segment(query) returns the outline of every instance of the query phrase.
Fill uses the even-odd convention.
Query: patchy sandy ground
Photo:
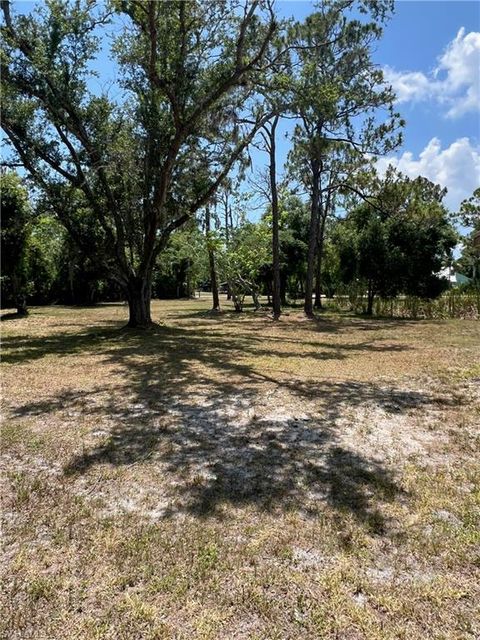
[[[4,410],[3,441],[3,556],[8,578],[4,581],[4,633],[11,638],[473,638],[480,636],[477,614],[479,566],[480,329],[476,321],[420,322],[376,320],[326,315],[313,323],[292,312],[275,325],[263,314],[209,316],[208,301],[154,303],[154,314],[161,324],[150,332],[120,331],[126,308],[113,304],[93,309],[39,308],[27,319],[5,322],[3,350]]]

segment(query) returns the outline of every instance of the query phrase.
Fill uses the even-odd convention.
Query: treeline
[[[449,287],[448,280],[438,274],[448,260],[470,276],[472,291],[480,285],[479,254],[472,245],[473,233],[464,242],[463,254],[454,264],[450,253],[458,239],[450,214],[442,204],[444,191],[424,178],[412,180],[390,172],[377,186],[375,197],[370,204],[363,200],[355,205],[350,196],[348,200],[352,208],[347,214],[333,206],[323,215],[316,257],[313,305],[321,309],[323,299],[337,298],[336,307],[371,313],[378,298],[377,311],[387,315],[418,314],[414,302],[392,302],[396,296],[429,300],[435,298]],[[253,196],[228,185],[215,201],[182,228],[173,233],[165,250],[157,259],[152,278],[152,295],[156,298],[190,297],[200,290],[217,292],[212,307],[220,311],[219,290],[226,292],[240,312],[247,296],[260,308],[260,295],[272,302],[273,279],[271,206],[267,206],[256,223],[247,219]],[[2,307],[17,307],[19,313],[26,313],[26,306],[57,303],[83,305],[125,299],[122,289],[75,244],[59,221],[31,202],[18,174],[6,171],[1,176],[2,234]],[[279,234],[280,300],[283,307],[305,298],[308,258],[310,209],[308,201],[282,188],[279,194]],[[475,216],[476,196],[464,202],[457,218],[466,223],[475,221],[465,219],[466,212]]]
[[[288,296],[303,295],[305,314],[313,315],[314,295],[319,306],[322,292],[334,291],[339,282],[365,292],[369,313],[376,296],[410,293],[426,297],[438,295],[446,283],[436,275],[449,258],[456,239],[442,202],[444,191],[421,177],[414,181],[390,171],[382,177],[375,173],[375,159],[399,147],[404,122],[394,108],[395,96],[370,54],[394,8],[391,0],[321,0],[304,21],[280,19],[271,0],[112,1],[108,3],[60,0],[43,4],[27,15],[16,15],[8,1],[2,3],[2,127],[12,153],[6,164],[19,167],[30,194],[18,197],[22,215],[4,213],[4,295],[24,313],[27,300],[84,302],[121,297],[129,303],[129,326],[146,328],[151,322],[151,296],[187,295],[201,282],[210,281],[216,310],[219,306],[218,289],[225,282],[238,311],[249,294],[257,305],[259,293],[271,293],[273,317],[278,318]],[[252,148],[264,153],[267,170],[254,181],[266,201],[264,216],[256,223],[234,214],[228,201],[250,170]],[[288,160],[279,166],[277,147],[280,130],[290,121]],[[19,180],[7,172],[5,180]],[[103,69],[98,83],[99,59]]]

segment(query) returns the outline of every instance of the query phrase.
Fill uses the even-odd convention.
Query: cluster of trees
[[[433,299],[449,285],[439,274],[459,239],[450,212],[441,204],[446,191],[424,178],[410,179],[390,170],[382,180],[370,175],[370,201],[349,195],[344,199],[349,211],[331,206],[322,224],[316,257],[314,307],[322,308],[322,298],[348,292],[352,299],[364,297],[366,313],[372,313],[374,296],[390,297],[402,294]],[[259,295],[268,296],[268,304],[273,302],[272,210],[269,204],[255,223],[247,219],[252,194],[235,191],[230,184],[212,205],[206,206],[196,217],[172,235],[165,250],[157,257],[152,276],[152,296],[162,298],[189,297],[202,288],[213,292],[213,310],[220,310],[220,289],[226,291],[239,312],[247,295],[251,296],[256,307],[260,308]],[[28,201],[27,191],[17,173],[7,172],[1,175],[3,224],[2,229],[2,272],[3,306],[16,306],[19,313],[26,313],[26,301],[32,304],[60,303],[90,305],[100,300],[123,300],[123,290],[74,245],[61,224]],[[310,203],[289,190],[281,187],[278,200],[279,230],[280,306],[305,298],[308,264]],[[480,281],[480,250],[473,245],[480,210],[477,193],[463,203],[455,220],[473,227],[474,231],[465,239],[462,255],[454,264],[478,285]]]
[[[457,262],[457,266],[460,272],[470,278],[474,286],[480,287],[480,188],[477,188],[470,198],[464,200],[461,204],[457,219],[463,226],[469,228],[470,232],[467,236],[462,238],[462,252],[461,256]]]
[[[1,266],[2,308],[16,307],[18,315],[25,315],[27,311],[26,304],[48,304],[54,302],[69,304],[91,304],[101,299],[118,299],[119,289],[105,278],[105,274],[98,271],[89,254],[84,252],[74,243],[58,220],[35,206],[29,198],[28,191],[19,175],[11,170],[0,174],[2,226],[1,231]]]
[[[214,294],[214,308],[219,308],[219,281],[226,282],[236,308],[241,309],[245,295],[271,294],[274,319],[279,317],[288,289],[302,292],[307,316],[321,303],[321,291],[343,280],[368,291],[368,310],[375,295],[414,290],[420,295],[436,295],[443,285],[435,274],[456,241],[442,202],[443,190],[423,179],[413,180],[391,173],[381,180],[372,169],[376,157],[399,146],[404,122],[393,108],[394,94],[371,59],[371,50],[393,8],[392,0],[321,0],[304,22],[279,20],[272,0],[108,0],[50,0],[27,16],[12,13],[9,0],[2,0],[2,127],[12,152],[9,164],[18,166],[30,194],[28,199],[15,173],[4,172],[5,208],[2,242],[7,248],[3,272],[8,294],[24,312],[27,293],[36,302],[54,298],[80,302],[122,296],[129,301],[129,326],[147,326],[151,323],[150,302],[152,295],[188,295],[199,282],[209,280]],[[259,180],[269,205],[258,223],[247,221],[231,181],[245,178],[252,146],[264,151],[269,171]],[[294,123],[286,167],[277,168],[277,128],[285,119]],[[111,74],[99,89],[95,71],[108,43]]]

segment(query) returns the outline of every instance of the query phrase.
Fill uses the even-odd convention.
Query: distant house
[[[455,272],[452,268],[448,267],[440,271],[439,275],[444,278],[448,280],[451,286],[458,286],[470,283],[471,279],[461,273]]]

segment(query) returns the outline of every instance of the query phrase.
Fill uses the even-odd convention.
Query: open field
[[[160,325],[146,332],[121,330],[128,310],[121,304],[94,308],[36,307],[28,318],[3,322],[3,565],[1,637],[12,639],[270,639],[474,639],[480,637],[480,466],[480,325],[474,321],[419,321],[371,319],[327,314],[313,322],[292,311],[276,325],[262,313],[209,315],[207,299],[153,303],[153,317]]]

